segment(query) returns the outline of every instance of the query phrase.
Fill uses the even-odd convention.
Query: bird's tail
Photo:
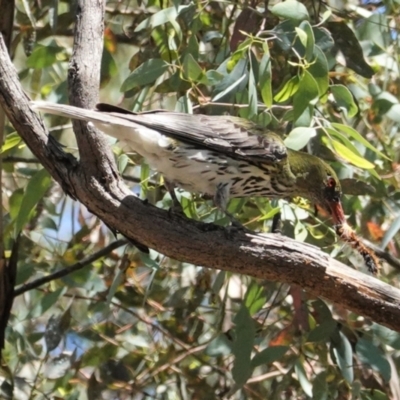
[[[93,123],[99,129],[106,134],[119,140],[123,149],[127,151],[134,151],[145,156],[155,153],[162,135],[156,130],[150,128],[146,128],[136,121],[137,116],[128,112],[120,112],[117,107],[111,107],[109,111],[84,109],[68,105],[59,104],[42,101],[32,101],[30,104],[33,109],[47,113],[63,116],[68,118],[81,120]]]
[[[104,113],[94,110],[85,109],[68,105],[54,103],[43,101],[31,101],[30,104],[33,109],[39,111],[46,113],[67,117],[68,118],[81,120],[95,123],[105,124],[109,124],[123,126],[132,126],[132,123],[123,119],[119,118],[108,113]]]

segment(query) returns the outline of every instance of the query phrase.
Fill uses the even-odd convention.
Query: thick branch
[[[27,99],[18,82],[17,74],[7,54],[3,41],[0,45],[0,102],[4,107],[12,123],[35,155],[67,192],[71,194],[108,225],[131,239],[136,240],[172,258],[211,268],[227,270],[264,279],[284,282],[299,285],[314,295],[320,296],[400,332],[400,290],[371,277],[349,268],[328,256],[316,247],[276,235],[253,235],[240,231],[229,236],[224,228],[205,224],[174,215],[138,200],[126,187],[119,178],[107,176],[108,186],[95,177],[84,177],[82,170],[76,167],[76,161],[65,155],[57,144],[47,136],[43,126],[37,115],[28,108]]]

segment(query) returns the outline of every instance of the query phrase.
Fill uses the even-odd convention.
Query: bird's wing
[[[102,103],[97,105],[97,111],[134,122],[148,128],[156,130],[172,138],[210,150],[226,154],[234,158],[243,159],[252,162],[264,162],[274,163],[287,159],[287,150],[281,138],[272,132],[265,132],[252,122],[238,117],[197,115],[159,111],[154,111],[137,114],[121,108]]]

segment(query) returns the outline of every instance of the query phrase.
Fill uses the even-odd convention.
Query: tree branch
[[[34,154],[52,175],[62,186],[64,190],[82,203],[109,226],[129,238],[142,243],[170,257],[197,265],[249,275],[257,278],[295,284],[300,286],[315,296],[320,296],[395,330],[400,331],[400,290],[371,277],[352,269],[333,259],[314,246],[276,235],[251,234],[241,231],[229,234],[225,228],[193,221],[157,208],[135,198],[119,177],[112,174],[98,178],[97,176],[85,176],[85,171],[72,156],[65,153],[55,140],[48,136],[39,117],[29,109],[28,98],[23,92],[18,80],[17,73],[9,58],[3,41],[0,39],[0,101],[12,123]]]
[[[56,279],[59,279],[81,269],[97,260],[102,257],[107,255],[114,250],[128,243],[125,239],[121,239],[113,242],[104,248],[76,263],[53,273],[41,278],[35,280],[26,284],[20,286],[14,290],[14,296],[18,296],[30,290],[35,289],[39,287]]]

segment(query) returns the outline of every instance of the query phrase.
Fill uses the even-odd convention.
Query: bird
[[[34,110],[89,122],[105,134],[118,139],[123,150],[136,152],[145,158],[151,168],[161,173],[167,182],[193,193],[199,193],[213,198],[215,206],[228,215],[227,206],[230,198],[251,197],[283,198],[304,197],[330,214],[335,225],[342,226],[346,220],[340,199],[341,195],[340,181],[332,167],[316,156],[287,148],[280,136],[259,126],[253,122],[239,117],[226,115],[216,116],[170,112],[161,110],[137,113],[115,106],[103,103],[99,103],[94,110],[43,101],[32,101],[31,105]]]
[[[369,271],[373,274],[378,274],[379,262],[375,254],[364,245],[347,222],[341,202],[341,186],[337,175],[331,166],[316,156],[308,153],[287,148],[281,137],[249,120],[229,115],[212,116],[200,114],[189,114],[159,110],[137,113],[109,104],[99,103],[94,110],[43,101],[31,101],[30,105],[34,110],[89,122],[105,134],[118,139],[123,150],[136,152],[145,158],[150,167],[162,174],[168,183],[194,193],[199,193],[213,198],[215,205],[234,221],[226,209],[230,198],[253,197],[264,197],[272,199],[283,198],[303,197],[331,215],[336,233],[345,242],[355,249],[362,256]]]

